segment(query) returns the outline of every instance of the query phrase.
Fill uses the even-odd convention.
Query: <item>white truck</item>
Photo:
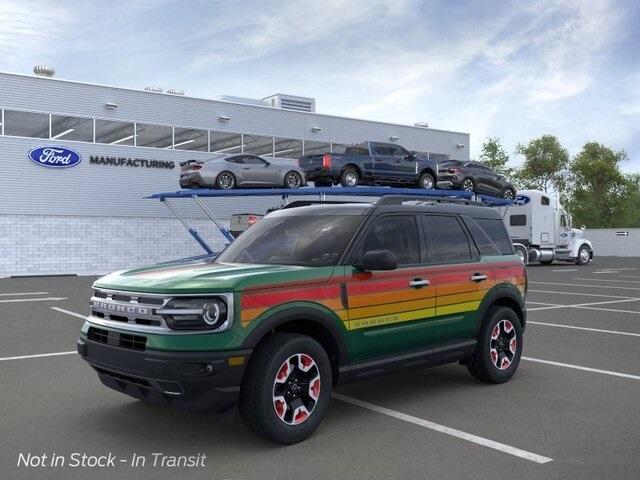
[[[538,262],[542,264],[551,264],[554,260],[559,261],[574,262],[579,265],[585,265],[593,259],[593,248],[591,242],[584,237],[584,226],[580,229],[572,228],[570,215],[564,210],[558,198],[537,190],[524,190],[518,192],[513,204],[508,207],[501,207],[504,223],[512,239],[515,248],[525,264]]]

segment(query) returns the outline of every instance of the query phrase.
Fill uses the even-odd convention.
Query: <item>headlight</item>
[[[227,307],[227,302],[232,300],[229,298],[215,297],[207,298],[182,298],[178,297],[172,299],[156,312],[164,317],[163,318],[168,327],[175,330],[199,330],[222,331],[227,329],[231,324],[232,316]]]

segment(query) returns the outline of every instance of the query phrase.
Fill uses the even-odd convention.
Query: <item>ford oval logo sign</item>
[[[31,161],[41,166],[52,168],[69,168],[75,166],[81,162],[82,158],[80,154],[68,148],[55,146],[56,147],[50,146],[46,147],[39,147],[29,151],[28,156]]]
[[[513,202],[514,205],[519,206],[523,206],[529,203],[530,199],[528,196],[524,195],[517,195],[514,201]]]

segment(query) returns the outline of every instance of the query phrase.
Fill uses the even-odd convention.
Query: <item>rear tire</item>
[[[351,167],[347,167],[342,173],[341,178],[341,182],[340,182],[343,187],[357,187],[360,179],[357,171]]]
[[[328,355],[320,344],[312,338],[304,335],[288,333],[276,333],[260,343],[253,353],[242,382],[239,409],[240,414],[245,424],[258,435],[281,444],[293,444],[305,440],[316,430],[326,413],[329,406],[332,384],[332,371]]]
[[[222,171],[217,175],[215,184],[218,189],[233,189],[236,185],[236,178],[231,172],[227,171]]]
[[[467,367],[469,371],[475,378],[488,383],[503,383],[509,380],[517,370],[522,353],[523,343],[523,338],[520,320],[516,313],[509,307],[493,307],[487,313],[477,338],[478,342],[476,351]]]
[[[525,265],[529,264],[528,263],[528,250],[522,245],[516,245],[514,248],[516,252]]]
[[[461,185],[461,189],[465,191],[475,192],[476,190],[476,186],[474,181],[470,178],[466,178],[462,181]]]

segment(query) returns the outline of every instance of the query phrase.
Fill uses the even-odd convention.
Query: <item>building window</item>
[[[173,144],[173,131],[172,127],[157,125],[140,123],[136,123],[136,146],[159,148],[171,148]]]
[[[45,114],[8,110],[4,110],[4,129],[5,135],[39,138],[49,138],[49,115]]]
[[[302,152],[303,144],[302,140],[287,139],[281,138],[275,138],[275,147],[274,156],[282,158],[294,158],[296,159],[302,157]]]
[[[71,140],[74,141],[93,142],[93,119],[90,118],[74,117],[58,115],[51,115],[51,139]]]
[[[132,123],[96,119],[95,124],[95,141],[98,143],[124,145],[134,145],[134,124]]]
[[[348,146],[344,144],[332,143],[331,146],[331,153],[343,154],[345,151],[347,147]]]
[[[329,153],[331,149],[330,143],[326,142],[322,142],[306,140],[304,142],[304,156],[311,155],[320,155],[324,153]]]
[[[247,154],[251,154],[255,155],[273,157],[273,137],[269,137],[252,135],[243,135],[244,143],[243,152]]]
[[[174,133],[174,149],[185,150],[208,151],[208,132],[205,130],[189,129],[176,127]]]
[[[210,131],[210,152],[213,153],[230,154],[242,152],[242,134],[219,132]]]

